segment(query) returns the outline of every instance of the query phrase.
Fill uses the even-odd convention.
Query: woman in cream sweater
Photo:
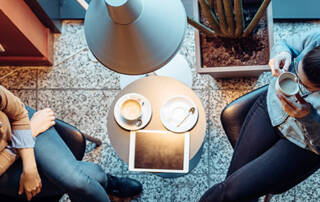
[[[36,112],[32,109],[24,106],[22,102],[4,87],[0,86],[0,157],[0,194],[16,197],[25,197],[30,200],[37,195],[41,195],[46,196],[46,191],[53,189],[59,189],[63,193],[67,193],[73,202],[105,202],[109,201],[107,193],[121,197],[126,197],[138,194],[142,191],[142,187],[140,183],[135,180],[127,178],[118,178],[105,173],[103,169],[98,165],[90,162],[77,161],[67,146],[54,128],[55,122],[55,117],[54,112],[49,108]],[[16,160],[17,156],[22,158],[12,165],[11,164]],[[20,178],[15,174],[19,172],[21,173]],[[25,196],[21,195],[25,192]]]

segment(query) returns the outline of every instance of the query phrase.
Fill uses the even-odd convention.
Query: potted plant
[[[244,9],[242,0],[195,0],[193,5],[194,7],[194,19],[188,16],[188,23],[196,28],[195,38],[196,44],[196,59],[197,71],[200,73],[210,73],[214,78],[229,77],[252,76],[257,76],[265,71],[269,71],[268,63],[270,51],[273,44],[273,33],[272,29],[273,25],[271,4],[269,0],[252,1],[246,4]],[[201,12],[199,12],[199,6],[200,4]]]

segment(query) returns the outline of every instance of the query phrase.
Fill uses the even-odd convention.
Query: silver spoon
[[[177,126],[178,127],[191,115],[189,114],[193,114],[195,111],[195,107],[191,107],[188,112],[188,113],[184,118]]]

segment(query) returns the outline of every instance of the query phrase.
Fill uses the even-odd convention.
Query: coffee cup
[[[296,75],[290,72],[285,72],[281,74],[280,74],[276,82],[276,90],[281,92],[282,93],[287,96],[292,96],[296,95],[299,91],[299,87],[297,82],[297,78]]]
[[[141,118],[142,114],[142,102],[139,100],[135,98],[128,98],[124,100],[123,100],[120,105],[120,114],[123,119],[129,124],[133,124],[136,123],[137,120]]]

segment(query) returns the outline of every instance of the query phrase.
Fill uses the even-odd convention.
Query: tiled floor
[[[88,49],[84,38],[83,25],[81,21],[64,21],[62,33],[55,36],[55,63],[53,67],[0,67],[0,82],[29,105],[37,109],[41,109],[45,107],[50,107],[56,111],[57,117],[78,127],[84,132],[102,139],[103,143],[102,147],[92,151],[93,144],[89,143],[85,160],[99,163],[106,171],[119,176],[127,176],[137,179],[143,183],[144,189],[142,195],[132,200],[146,202],[159,201],[190,202],[197,201],[204,192],[212,185],[224,179],[232,154],[232,149],[221,127],[219,120],[220,113],[226,104],[245,93],[268,83],[271,77],[270,73],[265,73],[258,78],[215,80],[211,76],[197,74],[194,67],[195,60],[193,28],[189,26],[184,43],[180,51],[186,58],[192,68],[193,80],[193,88],[201,100],[206,110],[207,128],[204,149],[201,160],[195,169],[189,174],[183,177],[172,179],[165,179],[149,173],[133,173],[127,171],[127,166],[115,153],[110,143],[106,126],[108,110],[115,96],[120,92],[119,75],[109,70],[96,61]],[[286,193],[273,197],[272,201],[280,202],[297,201],[318,201],[320,194],[320,173],[318,172],[305,181]],[[274,23],[275,41],[296,33],[312,30],[320,30],[319,21],[303,23]],[[66,195],[61,201],[68,201]]]

